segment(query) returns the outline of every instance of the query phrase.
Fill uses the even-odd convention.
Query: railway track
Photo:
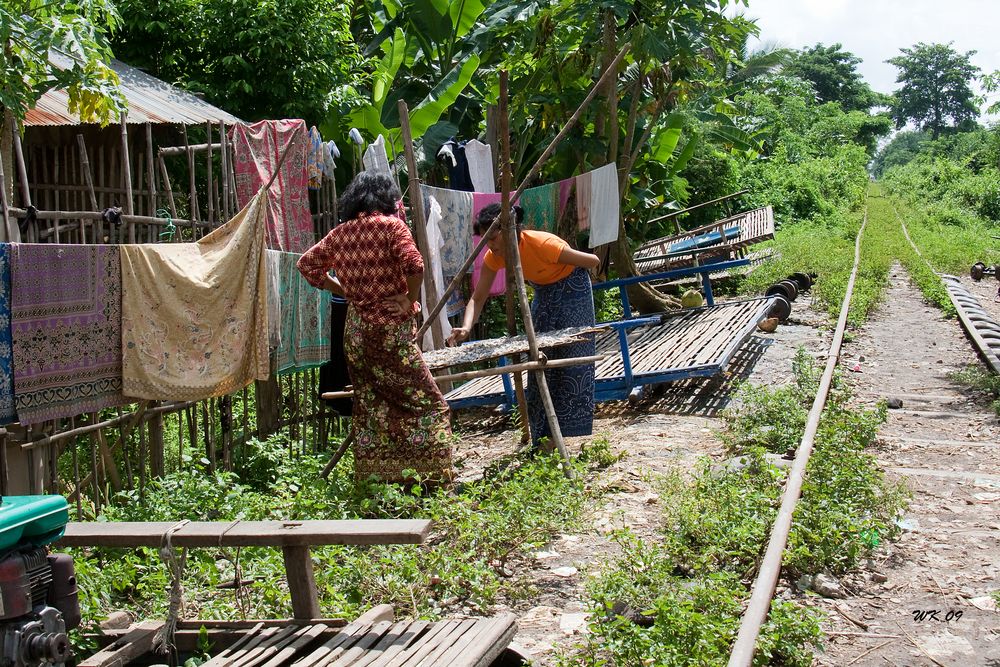
[[[996,449],[1000,449],[1000,423],[994,415],[973,406],[966,392],[950,378],[950,371],[971,360],[966,341],[939,313],[922,302],[902,270],[893,271],[883,322],[870,322],[853,345],[867,356],[866,371],[852,383],[866,386],[860,394],[874,401],[889,396],[903,397],[904,409],[894,410],[880,434],[879,462],[889,474],[906,479],[914,495],[901,540],[882,549],[901,562],[890,573],[891,582],[870,586],[887,591],[886,598],[865,592],[847,601],[851,610],[834,609],[865,624],[866,633],[853,625],[840,635],[861,635],[857,646],[832,645],[823,664],[885,665],[890,664],[925,665],[982,664],[968,659],[989,656],[1000,659],[1000,633],[981,631],[985,627],[997,628],[996,612],[990,612],[989,586],[1000,581],[1000,569],[995,565],[1000,525],[984,521],[983,510],[1000,499],[1000,469]],[[789,472],[781,505],[728,663],[731,667],[752,665],[758,635],[768,613],[781,570],[781,564],[816,431],[835,368],[841,359],[844,333],[861,254],[861,244],[869,213],[867,201],[864,222],[856,240],[854,264],[820,385],[793,466]],[[978,355],[991,366],[991,337],[980,335],[985,313],[976,312],[970,295],[952,296],[963,326]],[[940,623],[928,623],[912,613],[940,609]],[[902,218],[895,213],[907,239],[913,244]]]

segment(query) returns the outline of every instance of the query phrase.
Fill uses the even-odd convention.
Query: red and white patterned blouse
[[[397,217],[375,213],[360,216],[336,227],[301,256],[296,265],[309,283],[318,288],[323,288],[325,275],[332,269],[343,286],[346,298],[364,320],[373,324],[400,324],[414,315],[417,309],[415,305],[407,316],[391,315],[382,302],[389,297],[408,292],[406,277],[422,273],[424,266],[422,257],[407,226]]]

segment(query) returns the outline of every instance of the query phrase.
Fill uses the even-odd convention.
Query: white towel
[[[385,141],[384,136],[380,135],[373,143],[369,145],[364,154],[363,161],[366,171],[372,171],[390,173],[389,163],[385,146]]]
[[[429,250],[430,264],[430,269],[438,300],[443,294],[445,287],[442,269],[441,252],[444,242],[438,223],[442,218],[441,205],[432,197],[424,201],[429,201],[429,209],[427,213],[427,223],[426,227]],[[451,333],[451,326],[447,317],[446,308],[442,308],[438,316],[444,338],[447,339]],[[434,349],[433,339],[431,329],[427,328],[422,341],[422,351],[429,351]],[[429,313],[433,305],[428,302],[426,291],[422,285],[421,289],[424,312]]]
[[[475,191],[489,193],[496,192],[494,173],[494,164],[491,146],[474,139],[465,143],[465,154],[472,183]]]
[[[590,229],[590,236],[589,247],[594,248],[618,240],[620,215],[617,167],[614,162],[592,171],[591,176],[590,207],[589,213]]]

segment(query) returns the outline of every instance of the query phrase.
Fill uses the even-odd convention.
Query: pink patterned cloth
[[[286,148],[295,136],[295,142],[268,194],[267,229],[268,248],[290,252],[302,253],[313,245],[315,238],[308,196],[308,151],[310,143],[304,120],[264,120],[250,125],[237,124],[233,126],[231,139],[234,147],[234,166],[238,203],[244,207],[271,177],[277,164]]]
[[[487,206],[494,203],[500,204],[501,198],[501,193],[478,193],[473,193],[473,221],[476,220],[481,210]],[[506,289],[506,281],[505,270],[499,270],[491,286],[489,296],[497,296],[504,294]],[[482,271],[484,259],[487,249],[484,247],[475,260],[473,266],[471,281],[471,286],[474,291]],[[472,248],[479,244],[481,237],[474,234]]]

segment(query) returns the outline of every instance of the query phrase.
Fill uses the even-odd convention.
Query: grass
[[[950,374],[951,379],[960,383],[979,393],[984,400],[989,402],[992,409],[1000,416],[1000,377],[985,370],[979,366],[970,366]]]
[[[617,536],[623,554],[606,565],[588,588],[593,615],[588,639],[573,652],[562,657],[563,667],[635,664],[672,666],[725,664],[754,575],[780,501],[785,471],[771,464],[768,453],[782,453],[798,444],[820,372],[801,349],[795,361],[795,383],[786,387],[744,386],[737,409],[726,412],[724,438],[731,454],[744,457],[742,467],[714,466],[706,460],[692,475],[676,471],[659,480],[662,516],[659,539],[647,542],[625,532]],[[870,411],[852,407],[850,390],[838,380],[821,422],[783,564],[787,579],[820,572],[842,575],[856,568],[882,541],[896,536],[895,520],[905,508],[907,491],[884,478],[874,458],[866,452],[887,415],[884,405]],[[755,664],[810,665],[821,638],[818,615],[805,605],[791,601],[777,601],[760,636]]]
[[[98,519],[113,521],[213,520],[217,521],[279,519],[427,518],[433,520],[433,534],[427,544],[365,547],[323,547],[312,550],[323,615],[351,618],[375,604],[392,603],[399,615],[435,619],[448,612],[487,613],[498,600],[515,600],[533,594],[522,564],[526,555],[577,524],[597,495],[584,481],[613,458],[605,442],[597,441],[575,459],[576,481],[566,480],[554,457],[510,458],[495,467],[483,480],[465,485],[459,492],[427,492],[418,485],[353,484],[349,455],[326,482],[317,476],[325,461],[324,456],[281,457],[287,443],[274,439],[252,443],[257,463],[254,475],[214,472],[193,466],[148,483],[142,503],[136,490],[120,493]],[[183,581],[187,602],[186,617],[213,618],[286,618],[290,604],[280,549],[190,549]],[[86,628],[112,611],[122,609],[141,617],[162,617],[167,608],[168,572],[153,549],[73,549]],[[218,586],[238,578],[250,584],[236,592],[218,590]],[[275,461],[273,469],[260,461]]]

